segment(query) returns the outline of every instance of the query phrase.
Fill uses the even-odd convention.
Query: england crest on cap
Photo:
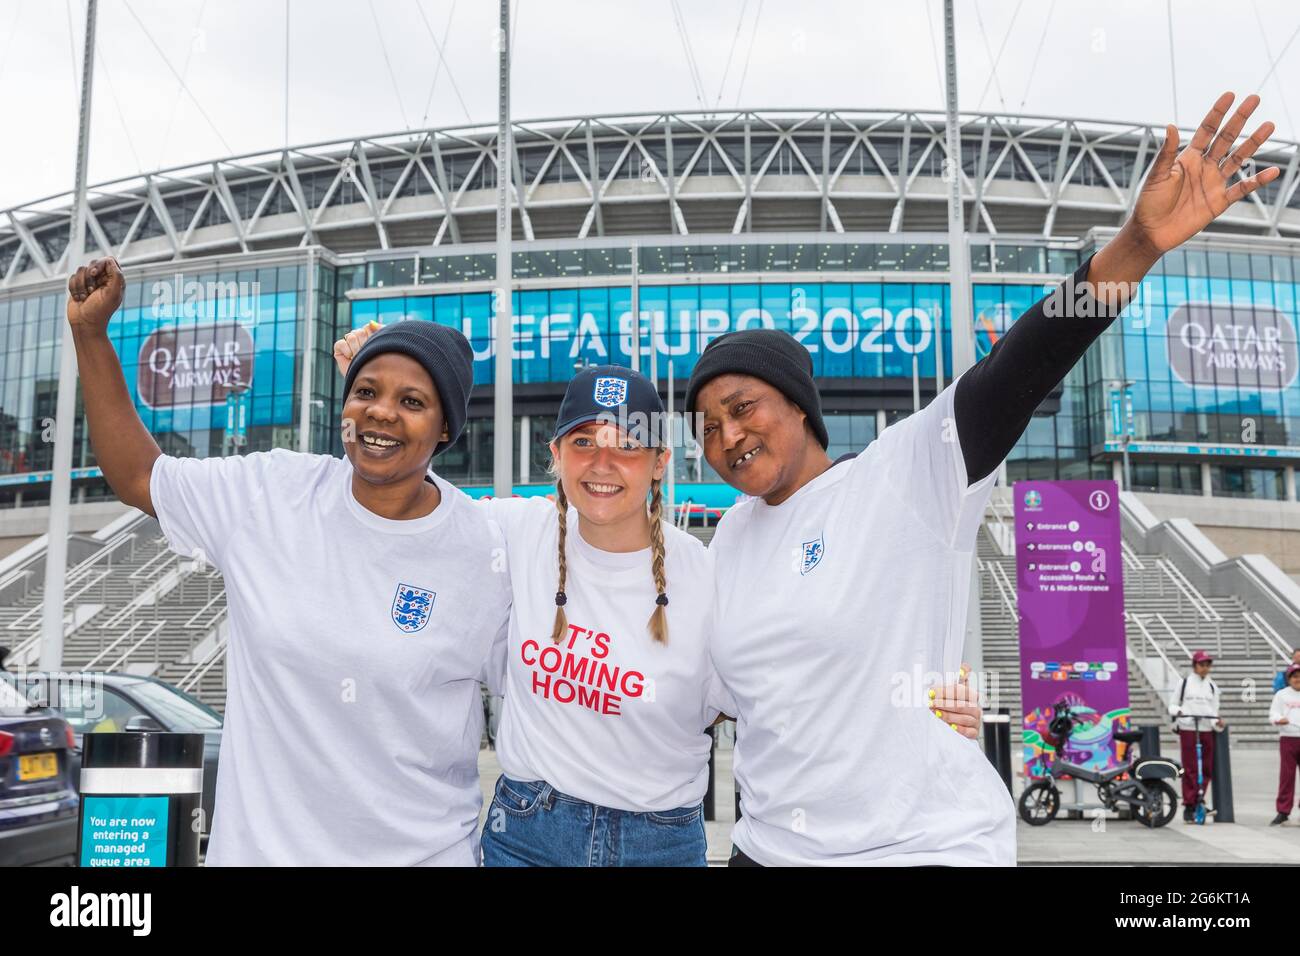
[[[593,394],[594,401],[601,406],[609,408],[615,408],[625,403],[627,399],[628,387],[628,379],[611,376],[604,376],[595,378]]]

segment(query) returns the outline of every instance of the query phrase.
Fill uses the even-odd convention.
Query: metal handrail
[[[6,589],[21,579],[30,579],[35,572],[29,566],[37,560],[44,556],[44,552],[38,552],[25,560],[21,566],[13,570],[2,580],[0,580],[0,590]]]
[[[7,625],[7,630],[18,630],[22,629],[33,630],[40,627],[40,620],[25,628],[21,627],[22,622],[43,610],[44,600],[25,612]],[[63,603],[63,610],[66,611],[68,605],[88,590],[108,577],[113,572],[109,569],[101,572],[92,580],[77,590],[65,596]]]
[[[1018,604],[1016,598],[1016,588],[1006,571],[1005,566],[999,561],[995,561],[995,574],[999,577],[1005,588],[1009,605],[1013,618],[1018,614]]]
[[[987,572],[1004,604],[1009,615],[1014,619],[1017,614],[1016,604],[1004,586],[1002,578],[1006,575],[1000,576],[1001,566],[995,559],[980,562],[983,569]]]
[[[124,640],[128,638],[139,628],[143,625],[144,621],[136,621],[130,625],[127,629],[112,642],[107,647],[101,648],[100,652],[85,665],[84,669],[88,670],[93,668],[104,656],[111,652]]]
[[[1284,662],[1289,663],[1293,652],[1286,649],[1285,643],[1269,622],[1256,612],[1252,611],[1243,611],[1242,615],[1244,620],[1263,638],[1265,642]]]
[[[125,544],[131,543],[133,546],[138,534],[134,531],[123,531],[93,554],[84,559],[67,572],[66,582],[70,584],[78,580],[88,572],[96,563],[110,556]]]
[[[98,627],[105,628],[115,627],[124,620],[133,617],[144,605],[144,601],[150,596],[150,591],[158,586],[171,570],[173,564],[182,570],[182,585],[186,575],[185,563],[187,559],[180,555],[167,552],[161,552],[145,564],[151,563],[164,554],[170,558],[151,573],[151,580],[139,590],[131,600],[118,610],[107,620],[101,623]],[[154,592],[152,606],[155,610],[155,619],[159,601],[164,596]],[[199,566],[196,561],[189,569],[189,573]],[[128,577],[135,577],[134,573]]]
[[[21,659],[23,654],[35,643],[40,640],[42,635],[39,627],[31,629],[33,633],[18,644],[18,646],[12,649],[9,656],[15,661]]]
[[[180,690],[188,692],[194,685],[198,683],[213,665],[224,658],[228,649],[228,642],[222,638],[214,646],[211,652],[201,661],[196,663],[187,674],[183,676],[177,685]]]
[[[675,525],[681,530],[686,530],[689,526],[690,508],[694,499],[688,498],[678,506],[678,513],[675,518]]]
[[[1155,612],[1155,616],[1165,628],[1169,635],[1190,660],[1192,652],[1177,634],[1161,612]]]
[[[1157,559],[1157,563],[1167,576],[1191,603],[1194,608],[1199,612],[1204,620],[1214,622],[1220,622],[1223,618],[1195,588],[1172,562],[1164,557]]]
[[[1171,671],[1176,674],[1182,673],[1173,664],[1164,651],[1149,632],[1141,619],[1135,614],[1131,614],[1126,610],[1124,614],[1126,620],[1130,621],[1136,625],[1140,633],[1150,644],[1160,658]]]
[[[1133,548],[1125,541],[1121,541],[1122,549],[1122,554],[1125,565],[1131,570],[1141,571],[1145,570],[1145,566]]]
[[[133,543],[139,534],[129,528],[122,531],[91,555],[69,569],[65,578],[65,587],[71,588],[77,584],[93,570],[95,564],[109,557],[124,544]],[[20,629],[20,623],[36,613],[43,613],[45,600],[43,595],[42,600],[7,625],[7,629],[12,630]],[[104,579],[109,572],[105,571],[84,587],[70,594],[65,594],[61,611],[66,611],[68,604],[87,590]],[[15,655],[27,645],[27,641],[14,651]],[[27,630],[39,627],[38,623]]]
[[[110,665],[106,666],[103,670],[110,671],[117,670],[128,658],[148,640],[155,635],[166,625],[167,621],[158,621],[150,631],[145,634],[121,655]]]
[[[165,569],[172,559],[181,557],[170,550],[161,550],[138,568],[131,572],[127,577],[132,580],[139,580],[157,576]],[[159,569],[152,569],[152,565],[160,559],[163,559]]]
[[[23,583],[23,592],[19,600],[25,600],[30,592],[31,586],[31,579],[34,575],[35,571],[31,569],[19,569],[10,574],[3,582],[0,582],[0,591],[9,588],[15,584],[21,579]]]
[[[224,588],[206,603],[181,626],[187,628],[209,628],[219,621],[222,616],[229,610],[224,603],[209,621],[201,624],[195,623],[197,619],[219,601],[224,600],[226,592]]]

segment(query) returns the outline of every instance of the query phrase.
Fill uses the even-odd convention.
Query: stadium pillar
[[[65,588],[71,481],[72,445],[74,439],[77,385],[77,365],[70,327],[65,320],[62,324],[60,367],[55,420],[55,438],[43,601],[40,668],[46,672],[62,669],[63,641],[63,608]],[[78,267],[84,255],[86,187],[97,8],[97,0],[87,0],[81,86],[78,150],[75,171],[75,196],[71,219],[71,231],[66,260],[71,268]]]
[[[667,435],[665,441],[670,450],[675,451],[675,384],[674,363],[669,359],[668,367],[667,390]],[[666,477],[666,487],[667,511],[671,519],[675,521],[675,475],[676,459],[670,455]]]
[[[952,374],[954,378],[974,364],[975,356],[970,289],[969,254],[965,234],[961,185],[962,167],[955,44],[955,27],[952,0],[945,0],[946,122],[946,145],[948,160],[945,176],[949,188],[948,233],[949,238],[950,310],[953,339],[952,344],[953,363]]]
[[[634,371],[640,371],[641,340],[641,317],[639,305],[639,249],[637,244],[634,240],[631,245],[631,273],[630,278],[632,319],[631,324],[631,366]]]
[[[316,249],[310,246],[307,250],[307,260],[305,322],[300,399],[298,452],[311,453],[311,418],[315,360],[317,311],[316,306]]]
[[[958,101],[953,0],[944,0],[946,102],[946,138],[947,160],[945,175],[949,189],[948,208],[950,311],[952,334],[952,379],[958,376],[975,363],[975,354],[970,283],[969,253],[966,240],[961,183],[962,161]],[[972,562],[968,602],[967,626],[962,657],[971,664],[977,678],[976,686],[983,669],[982,632],[978,580],[978,562]]]
[[[510,41],[509,0],[499,0],[499,95],[498,102],[496,271],[494,339],[495,352],[493,494],[502,499],[513,494],[512,456],[513,448],[513,427],[512,306],[511,286],[512,278],[511,239],[512,220],[510,208],[511,142],[509,95],[510,89]]]

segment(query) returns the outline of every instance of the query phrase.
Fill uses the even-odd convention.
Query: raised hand
[[[113,257],[92,260],[74,272],[68,282],[69,297],[66,308],[67,317],[74,330],[104,332],[112,315],[121,306],[125,288],[125,280],[118,264]]]
[[[1269,121],[1262,123],[1251,136],[1233,148],[1234,142],[1261,100],[1254,93],[1246,97],[1225,124],[1224,120],[1234,101],[1234,94],[1225,91],[1207,113],[1188,146],[1179,152],[1179,136],[1176,126],[1167,125],[1165,139],[1136,202],[1129,226],[1156,256],[1172,250],[1210,224],[1231,205],[1281,175],[1278,167],[1270,166],[1245,179],[1233,182],[1242,165],[1265,143],[1276,127]]]

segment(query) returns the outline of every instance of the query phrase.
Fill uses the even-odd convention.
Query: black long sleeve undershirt
[[[1115,315],[1085,290],[1091,260],[1090,256],[1069,280],[1030,307],[991,348],[990,353],[965,372],[956,383],[954,414],[969,483],[974,484],[994,471],[1024,433],[1036,408],[1064,378],[1113,320]]]

